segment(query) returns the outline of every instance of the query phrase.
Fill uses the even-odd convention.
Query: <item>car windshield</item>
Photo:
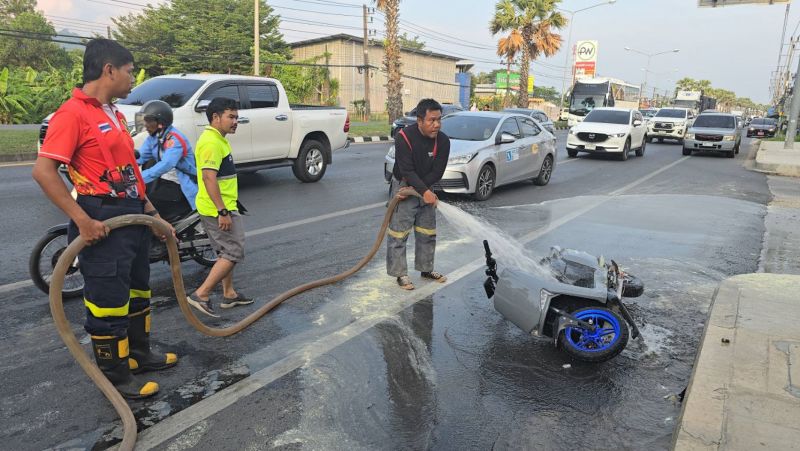
[[[686,110],[676,109],[661,109],[655,116],[655,117],[678,118],[686,118]]]
[[[736,128],[736,122],[734,117],[721,115],[700,115],[695,120],[693,125],[694,127],[711,128],[717,128],[732,129]]]
[[[654,110],[643,110],[641,112],[644,117],[653,117],[656,115],[656,111]]]
[[[441,131],[445,133],[450,139],[470,141],[481,141],[488,140],[493,135],[500,118],[468,115],[453,115],[442,119]]]
[[[147,102],[153,100],[160,100],[166,102],[173,108],[177,108],[183,106],[197,91],[204,83],[204,81],[181,78],[153,78],[134,88],[127,98],[118,100],[116,104],[129,105],[142,105]]]
[[[757,118],[759,119],[753,119],[751,123],[751,124],[756,125],[775,125],[776,121],[773,119],[761,118]]]
[[[588,114],[584,120],[584,122],[602,123],[621,124],[625,125],[629,124],[630,113],[628,111],[606,110],[595,110]]]
[[[604,94],[579,94],[575,93],[572,98],[572,102],[570,106],[569,112],[578,115],[585,115],[592,111],[595,108],[604,106],[605,98]]]

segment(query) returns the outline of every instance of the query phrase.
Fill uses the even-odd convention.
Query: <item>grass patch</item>
[[[349,136],[389,136],[390,130],[390,125],[385,122],[372,122],[362,125],[351,125],[349,132]]]
[[[10,154],[33,153],[37,152],[37,142],[39,134],[39,130],[0,130],[0,154]]]
[[[779,134],[774,137],[766,139],[766,141],[775,141],[784,142],[787,136]],[[795,136],[794,142],[800,142],[800,136]]]

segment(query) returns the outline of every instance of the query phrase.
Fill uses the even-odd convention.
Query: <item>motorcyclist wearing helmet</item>
[[[145,129],[149,135],[139,150],[138,164],[144,164],[150,160],[155,160],[155,164],[142,170],[143,178],[148,187],[147,193],[152,202],[165,218],[181,216],[195,209],[195,198],[198,190],[196,165],[193,150],[187,138],[173,126],[173,115],[171,107],[165,102],[158,100],[153,100],[146,103],[137,115],[143,119]]]

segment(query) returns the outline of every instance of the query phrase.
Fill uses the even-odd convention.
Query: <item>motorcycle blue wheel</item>
[[[627,343],[629,334],[627,323],[615,312],[605,308],[590,307],[580,309],[571,313],[577,318],[597,326],[594,332],[581,327],[571,326],[566,327],[559,340],[565,351],[579,360],[594,362],[608,360],[621,352]]]

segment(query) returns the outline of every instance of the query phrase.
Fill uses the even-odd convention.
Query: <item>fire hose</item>
[[[422,197],[412,188],[402,188],[388,203],[387,210],[373,246],[363,258],[348,270],[333,276],[305,283],[280,294],[240,321],[230,326],[222,328],[209,327],[199,320],[188,303],[182,276],[176,240],[163,222],[148,215],[134,214],[115,217],[103,222],[111,230],[128,226],[148,226],[167,236],[167,246],[174,290],[180,309],[188,322],[201,333],[215,337],[225,337],[233,335],[245,329],[284,301],[309,290],[338,282],[351,276],[361,269],[372,259],[379,249],[397,204],[407,196]],[[72,330],[64,312],[62,290],[65,275],[70,265],[86,245],[85,241],[79,236],[69,244],[60,257],[54,269],[49,294],[51,313],[58,332],[70,352],[84,371],[110,402],[122,420],[123,426],[123,438],[119,450],[134,450],[137,434],[137,427],[135,418],[127,402],[86,353]]]

